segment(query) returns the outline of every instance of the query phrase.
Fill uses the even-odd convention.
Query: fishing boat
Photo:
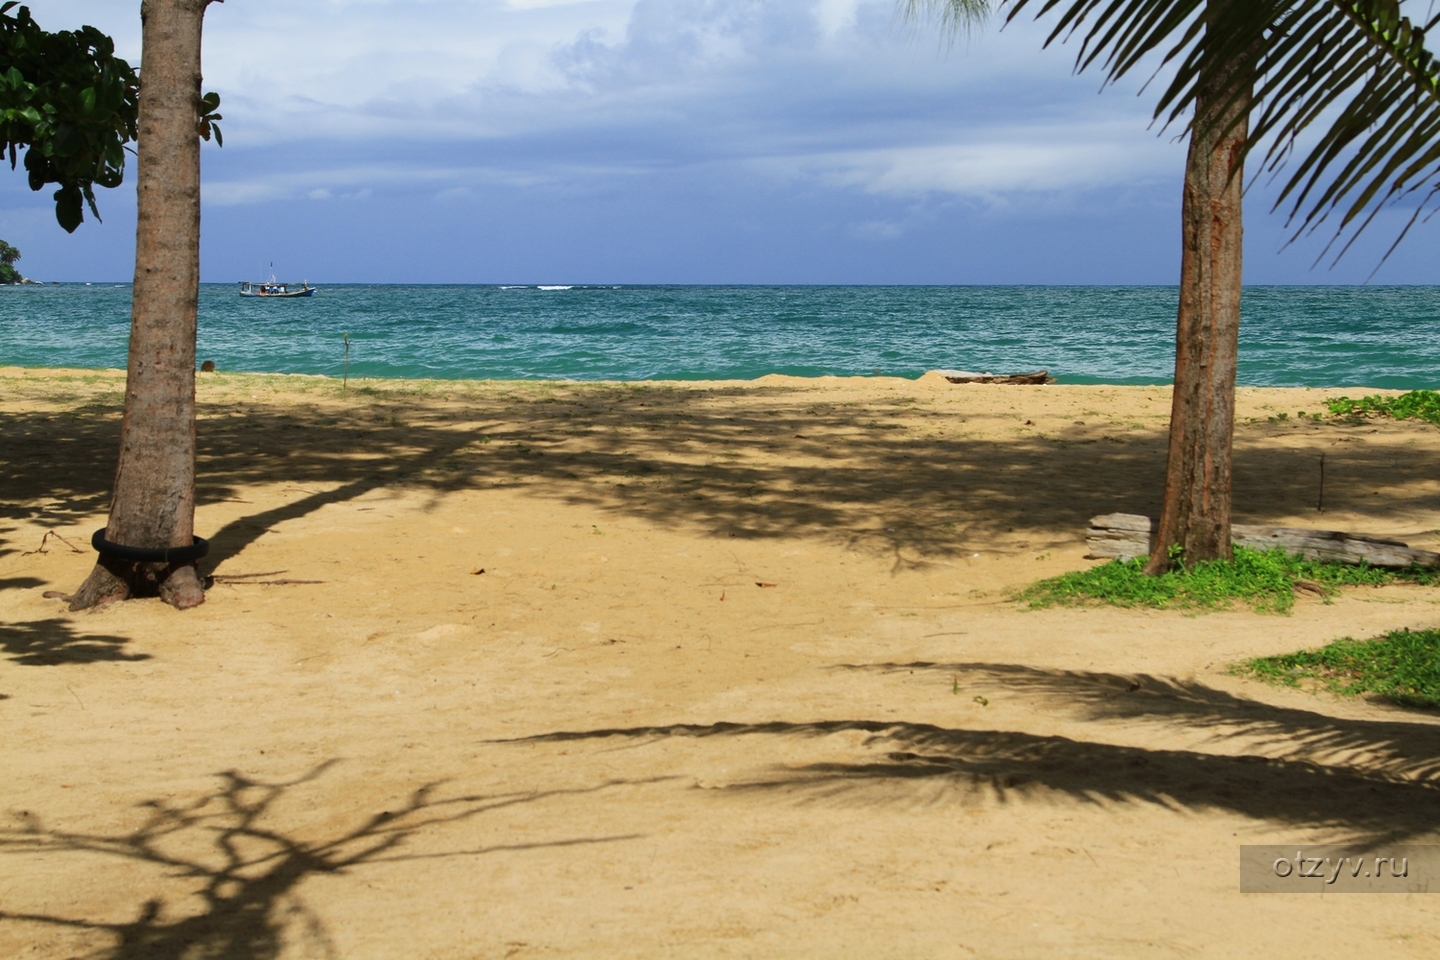
[[[246,281],[240,282],[239,296],[244,297],[275,298],[295,298],[312,296],[316,289],[304,281],[298,284],[276,281],[273,277],[267,281]]]

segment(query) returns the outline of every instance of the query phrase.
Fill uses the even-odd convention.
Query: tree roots
[[[119,600],[159,596],[162,600],[180,610],[190,609],[204,602],[204,588],[194,562],[182,565],[151,563],[137,563],[103,556],[70,600],[69,609],[75,611],[90,609]]]

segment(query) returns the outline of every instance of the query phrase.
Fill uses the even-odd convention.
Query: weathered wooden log
[[[1265,551],[1280,546],[1290,553],[1314,559],[1392,568],[1413,566],[1440,567],[1440,553],[1410,548],[1404,542],[1336,531],[1256,525],[1233,524],[1232,529],[1232,544]],[[1115,558],[1126,560],[1137,557],[1148,557],[1153,549],[1159,521],[1145,516],[1115,513],[1091,518],[1086,540],[1090,558]]]
[[[986,384],[1003,384],[1040,385],[1055,382],[1055,378],[1050,377],[1046,369],[1030,373],[1002,375],[954,370],[938,370],[937,372],[950,382],[957,384],[973,383]]]
[[[1113,558],[1127,561],[1139,557],[1148,557],[1152,552],[1155,536],[1158,530],[1158,521],[1145,516],[1119,513],[1091,517],[1086,539],[1090,559],[1102,559]]]

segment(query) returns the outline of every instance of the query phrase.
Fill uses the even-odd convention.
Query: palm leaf
[[[934,20],[944,34],[951,36],[966,32],[979,25],[990,15],[993,5],[989,0],[945,0],[939,3],[928,0],[898,0],[898,10],[906,21]]]
[[[1425,39],[1440,17],[1420,25],[1404,14],[1404,0],[999,0],[1009,21],[1029,9],[1038,17],[1057,16],[1046,43],[1079,39],[1076,70],[1099,69],[1111,84],[1154,57],[1174,72],[1157,99],[1154,117],[1168,125],[1188,116],[1187,125],[1252,123],[1246,153],[1263,147],[1263,168],[1275,173],[1286,170],[1275,206],[1285,209],[1296,238],[1331,221],[1336,229],[1327,250],[1340,241],[1339,258],[1387,204],[1413,202],[1413,214],[1395,243],[1440,195],[1440,68]],[[916,7],[947,8],[952,23],[975,6],[973,0],[902,0],[912,15]],[[1329,119],[1329,126],[1296,162],[1297,146],[1307,130]],[[1196,103],[1207,106],[1197,118]]]

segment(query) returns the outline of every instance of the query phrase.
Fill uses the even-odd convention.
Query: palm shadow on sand
[[[1357,767],[1373,774],[1440,784],[1440,719],[1433,712],[1396,709],[1388,719],[1340,719],[1317,710],[1279,706],[1218,689],[1196,680],[1141,674],[1126,675],[1091,671],[1041,669],[1024,665],[980,662],[941,663],[920,661],[905,663],[844,664],[832,669],[892,675],[931,675],[943,684],[953,683],[968,692],[992,691],[1045,702],[1048,708],[1060,708],[1088,721],[1179,725],[1194,733],[1204,732],[1215,742],[1245,740],[1291,759]]]
[[[905,394],[850,405],[801,388],[768,385],[698,388],[645,384],[532,384],[500,389],[439,384],[368,386],[345,395],[345,407],[309,403],[301,393],[292,405],[200,403],[198,496],[201,504],[235,497],[246,485],[291,482],[310,487],[292,502],[212,530],[211,571],[277,523],[386,487],[426,490],[438,498],[460,490],[519,488],[533,496],[722,537],[820,536],[891,553],[905,547],[941,557],[1010,539],[1017,550],[1050,543],[1056,528],[1071,530],[1077,544],[1090,516],[1117,510],[1154,513],[1158,506],[1165,456],[1164,426],[1085,427],[1063,419],[1025,428],[1020,415],[927,409]],[[97,515],[108,503],[110,472],[118,440],[118,405],[84,405],[62,415],[50,410],[13,414],[0,421],[0,444],[13,451],[0,469],[0,516],[58,525]],[[1440,510],[1440,494],[1418,483],[1397,491],[1396,483],[1429,476],[1425,452],[1406,446],[1397,424],[1327,424],[1328,448],[1326,501],[1332,511],[1349,510],[1379,522]],[[1314,452],[1268,443],[1270,435],[1320,427],[1240,424],[1237,433],[1235,499],[1237,518],[1256,522],[1313,506],[1318,463]],[[1018,410],[1043,388],[1013,387]],[[1005,432],[1003,441],[966,433],[967,425]]]
[[[139,905],[133,920],[111,921],[0,909],[0,921],[66,929],[110,941],[93,949],[90,956],[107,960],[180,960],[201,956],[218,960],[273,960],[284,951],[299,949],[306,957],[342,957],[322,917],[307,906],[297,889],[301,882],[316,875],[345,875],[371,865],[408,860],[486,855],[497,852],[614,843],[637,839],[640,835],[596,836],[435,852],[407,852],[406,845],[424,834],[510,806],[535,802],[563,794],[602,793],[620,782],[579,789],[442,797],[440,783],[420,787],[395,809],[376,812],[347,830],[319,839],[300,839],[272,826],[268,815],[289,791],[320,778],[336,761],[328,761],[299,777],[285,782],[263,782],[232,771],[222,774],[220,789],[185,805],[159,799],[148,803],[149,815],[140,830],[114,835],[73,832],[46,826],[35,813],[21,813],[19,827],[0,830],[0,856],[86,854],[124,860],[158,869],[184,887],[171,904],[153,898]],[[197,899],[204,907],[197,913],[188,905]]]
[[[1349,720],[1252,701],[1196,683],[1171,679],[1043,670],[1012,664],[846,664],[839,669],[890,672],[937,671],[947,682],[957,675],[967,689],[1049,698],[1048,707],[1077,711],[1091,720],[1149,721],[1206,733],[1210,741],[1242,740],[1258,753],[1237,754],[1188,749],[1156,749],[1012,731],[958,728],[890,720],[847,719],[801,722],[682,724],[551,732],[504,743],[732,738],[749,737],[794,742],[852,732],[866,735],[854,761],[795,762],[787,747],[787,762],[726,786],[725,791],[770,795],[796,802],[872,806],[965,802],[985,795],[1006,804],[1063,796],[1085,804],[1159,806],[1178,811],[1221,811],[1280,825],[1326,832],[1337,842],[1372,843],[1433,835],[1440,820],[1440,725],[1422,720]]]

